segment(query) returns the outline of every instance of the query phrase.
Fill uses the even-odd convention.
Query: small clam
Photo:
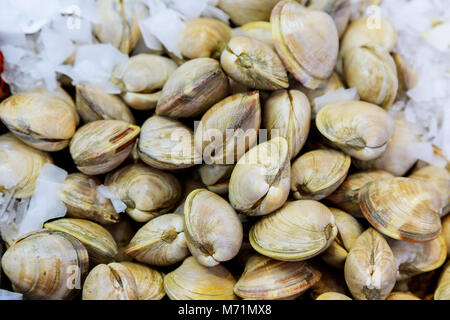
[[[413,172],[409,177],[410,178],[417,179],[428,183],[436,187],[440,194],[443,201],[441,206],[443,206],[441,215],[443,216],[447,215],[450,211],[450,172],[445,168],[438,167],[433,165],[430,165]]]
[[[354,298],[358,300],[385,300],[394,287],[396,280],[396,268],[394,256],[388,244],[381,234],[375,230],[370,228],[362,233],[354,243],[352,248],[348,254],[345,264],[344,272],[347,285]]]
[[[165,214],[150,221],[141,228],[137,232],[131,240],[126,249],[125,253],[140,262],[157,266],[169,266],[181,261],[189,255],[184,230],[184,221],[182,215],[172,214]]]
[[[98,194],[97,187],[102,183],[97,177],[85,175],[81,173],[74,173],[68,175],[63,184],[63,186],[59,193],[59,199],[63,202],[67,209],[67,217],[80,218],[92,220],[102,224],[106,224],[117,223],[119,220],[119,216],[114,209],[113,205],[109,199],[105,199]]]
[[[233,23],[237,25],[243,25],[250,22],[257,21],[268,21],[270,17],[271,12],[273,8],[279,0],[220,0],[217,6],[229,15]]]
[[[291,190],[295,198],[299,200],[305,199],[320,200],[328,196],[336,190],[342,183],[345,179],[351,164],[350,157],[339,151],[328,149],[320,149],[309,152],[302,155],[292,164],[291,173]]]
[[[433,186],[418,180],[407,178],[392,178],[370,182],[361,188],[359,195],[359,201],[363,214],[374,227],[384,234],[394,239],[418,242],[423,242],[432,240],[438,237],[441,231],[441,222],[440,217],[441,205],[441,201],[439,193]]]
[[[317,297],[316,300],[352,300],[351,298],[343,294],[335,292],[326,292]]]
[[[357,238],[361,235],[364,230],[360,223],[356,219],[346,212],[334,208],[330,208],[335,218],[336,225],[338,232],[334,242],[330,246],[320,257],[328,264],[339,269],[344,269],[345,261],[349,252],[353,246]]]
[[[16,240],[8,249],[4,254],[2,258],[2,269],[11,281],[16,291],[24,294],[25,297],[31,299],[49,299],[53,300],[68,299],[74,298],[79,291],[79,288],[87,273],[89,264],[88,257],[88,252],[80,241],[74,237],[64,232],[45,229],[37,232],[29,233]]]
[[[166,170],[172,170],[188,168],[201,163],[201,155],[197,153],[194,147],[194,133],[191,129],[179,121],[155,115],[145,121],[141,129],[138,145],[138,151],[140,159],[149,165],[156,168]]]
[[[272,27],[270,22],[260,21],[251,22],[241,26],[241,27],[233,30],[234,36],[241,35],[255,39],[263,42],[268,45],[274,50],[272,35]]]
[[[385,299],[388,300],[422,300],[419,298],[415,295],[409,292],[393,292]]]
[[[135,120],[133,115],[125,103],[120,98],[108,93],[102,88],[93,85],[85,84],[80,84],[76,86],[76,108],[84,122],[86,123],[98,120],[122,120],[129,123],[134,124]]]
[[[361,160],[371,160],[380,156],[385,152],[387,145],[393,134],[395,125],[394,121],[390,115],[380,107],[366,102],[358,101],[349,101],[330,104],[321,109],[317,115],[316,120],[316,125],[320,133],[346,153],[355,158]]]
[[[76,238],[84,245],[88,252],[90,265],[94,266],[98,264],[113,262],[118,252],[117,244],[111,234],[103,227],[93,222],[82,219],[77,219],[63,218],[50,222],[44,223],[44,228],[65,232]]]
[[[274,8],[271,14],[272,31],[276,50],[288,71],[300,82],[306,87],[312,89],[316,89],[327,82],[327,79],[331,76],[337,60],[339,47],[339,41],[338,32],[335,24],[333,20],[327,13],[320,11],[310,10],[294,1],[280,1]]]
[[[180,66],[175,72],[171,74],[164,86],[162,91],[162,95],[156,107],[156,114],[163,116],[168,116],[174,118],[187,118],[200,116],[213,105],[227,96],[228,90],[228,79],[222,70],[219,64],[216,60],[209,58],[198,58],[189,61]]]
[[[230,96],[216,104],[204,114],[196,130],[194,139],[197,152],[201,153],[206,164],[230,165],[236,163],[243,154],[257,143],[258,129],[259,131],[261,120],[261,110],[258,91],[254,91],[241,94],[237,94]]]
[[[259,255],[253,255],[247,262],[244,272],[234,287],[235,294],[242,298],[249,299],[268,300],[295,299],[301,295],[318,281],[321,276],[320,272],[316,270],[305,262],[292,262],[278,261]]]
[[[101,43],[109,43],[124,53],[127,54],[131,52],[137,44],[141,36],[138,20],[145,18],[145,14],[147,10],[142,2],[131,0],[123,0],[119,1],[115,0],[103,0],[95,2],[96,11],[99,15],[93,30],[95,36]]]
[[[327,197],[327,199],[338,207],[347,212],[358,218],[362,218],[363,216],[359,204],[358,199],[358,195],[360,190],[366,183],[377,180],[381,179],[394,178],[391,174],[385,171],[381,170],[373,170],[371,171],[365,171],[352,174],[348,175],[346,179],[339,187],[337,190]]]
[[[32,91],[13,95],[5,100],[0,105],[0,118],[10,131],[25,143],[37,149],[45,151],[58,151],[65,148],[74,134],[79,121],[78,115],[73,104],[55,94],[43,91]]]
[[[283,207],[273,214],[263,218],[255,223],[250,231],[249,237],[252,247],[261,254],[277,260],[286,261],[299,261],[311,258],[321,253],[327,249],[335,239],[337,232],[334,216],[328,208],[319,202],[311,200],[298,200],[300,201],[287,202]]]
[[[286,201],[289,195],[290,171],[290,165],[287,141],[281,137],[276,138],[260,144],[249,151],[238,161],[231,175],[229,189],[229,197],[231,205],[237,210],[247,215],[266,215],[280,208]]]
[[[36,180],[44,164],[53,162],[49,154],[43,151],[37,150],[25,144],[11,133],[0,135],[0,192],[13,192],[14,198],[27,198],[31,197],[34,191]]]
[[[330,15],[333,19],[336,25],[340,39],[347,28],[350,18],[352,10],[352,6],[351,1],[347,0],[308,0],[308,8],[315,10],[320,10],[324,11]]]
[[[397,97],[403,97],[406,93],[408,91],[412,89],[417,85],[418,81],[418,77],[413,68],[404,58],[403,56],[396,52],[391,52],[392,56],[394,60],[396,66],[398,79],[398,90]]]
[[[207,189],[218,194],[224,194],[228,193],[229,181],[233,170],[235,165],[210,165],[204,164],[199,167],[198,171],[202,181],[207,187]]]
[[[344,78],[348,86],[357,89],[358,94],[362,100],[378,105],[387,110],[394,102],[397,95],[398,87],[398,81],[396,65],[391,55],[387,52],[378,47],[374,46],[365,45],[360,47],[354,47],[347,49],[343,56],[343,62]]]
[[[416,149],[420,140],[420,138],[405,121],[398,119],[395,122],[395,127],[392,138],[387,144],[385,152],[380,156],[372,160],[366,161],[354,160],[355,166],[365,169],[379,169],[384,170],[396,176],[403,176],[411,169],[418,160],[416,155],[417,153]]]
[[[182,187],[183,191],[182,198],[181,196],[182,201],[180,201],[177,207],[173,212],[182,216],[184,215],[184,209],[185,203],[187,198],[191,192],[197,189],[203,189],[207,187],[205,185],[198,176],[195,175],[190,177],[186,177],[182,182],[183,186]]]
[[[131,272],[135,279],[138,299],[141,300],[159,300],[163,298],[165,294],[163,287],[163,274],[160,272],[147,266],[138,263],[130,262],[121,262],[120,264],[124,266]]]
[[[118,120],[99,120],[87,124],[78,129],[73,138],[70,144],[70,152],[75,164],[80,171],[88,175],[94,175],[106,173],[118,167],[128,156],[131,152],[135,141],[140,131],[140,127]]]
[[[192,59],[204,57],[218,59],[232,36],[232,29],[226,24],[220,20],[209,18],[197,18],[195,19],[190,19],[185,22],[186,25],[181,33],[179,43],[179,47],[182,55],[188,59]]]
[[[443,269],[443,270],[438,283],[437,288],[434,294],[434,300],[450,300],[450,262],[447,262],[447,263]]]
[[[242,225],[236,213],[227,201],[214,193],[204,189],[198,189],[191,192],[187,198],[184,207],[185,229],[186,240],[190,251],[200,264],[210,267],[218,265],[220,262],[229,260],[236,256],[241,246],[243,238],[243,232]]]
[[[185,259],[179,267],[164,277],[164,289],[168,296],[172,300],[235,300],[236,298],[233,292],[233,288],[236,282],[231,273],[223,266],[219,264],[213,267],[206,267],[198,263],[196,259],[192,256]]]
[[[222,67],[228,76],[249,88],[265,90],[275,90],[289,87],[288,77],[285,68],[275,52],[271,47],[258,40],[243,36],[239,36],[231,39],[228,43],[225,50],[223,51],[220,59]]]
[[[125,166],[107,175],[105,180],[105,184],[113,194],[127,205],[126,211],[135,221],[142,222],[146,222],[162,214],[170,212],[175,206],[181,198],[181,186],[178,180],[172,174],[149,167],[141,163]]]
[[[302,148],[305,143],[309,133],[311,118],[311,108],[307,98],[303,93],[297,90],[280,90],[272,93],[270,97],[265,102],[263,110],[263,120],[264,128],[269,130],[270,139],[278,135],[285,138],[288,144],[290,159],[295,158]]]
[[[108,264],[99,264],[90,271],[83,285],[82,298],[84,300],[138,300],[139,297],[136,282],[132,272],[125,266],[119,263],[112,263]]]
[[[388,239],[388,243],[390,246],[394,255],[397,271],[397,281],[408,279],[418,274],[431,271],[437,269],[443,265],[447,256],[447,249],[443,237],[439,237],[433,240],[425,242],[411,242]]]

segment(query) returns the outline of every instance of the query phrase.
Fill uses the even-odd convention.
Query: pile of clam
[[[409,123],[391,116],[388,109],[415,84],[414,73],[401,56],[393,52],[397,37],[391,23],[383,19],[373,23],[369,17],[351,21],[349,0],[298,1],[220,0],[218,6],[229,14],[236,29],[212,17],[188,20],[178,43],[184,59],[151,53],[132,55],[127,65],[113,74],[112,80],[123,92],[119,95],[110,95],[100,87],[84,84],[51,93],[42,89],[13,95],[0,103],[0,118],[9,132],[0,135],[0,166],[17,180],[12,185],[0,185],[1,191],[21,200],[32,196],[41,167],[52,162],[70,172],[58,196],[67,209],[66,217],[45,222],[43,229],[6,242],[2,258],[3,288],[22,293],[26,299],[163,299],[276,299],[361,300],[450,299],[450,263],[445,264],[450,247],[450,164],[437,147],[434,155],[448,164],[446,168],[418,161],[417,154],[410,154],[408,147],[421,141]],[[355,88],[361,100],[334,101],[322,106],[316,105],[316,99],[338,89]],[[116,47],[129,49],[136,41],[128,20],[128,32]],[[125,213],[117,213],[112,198],[126,205]],[[113,198],[101,197],[101,188],[106,188]]]

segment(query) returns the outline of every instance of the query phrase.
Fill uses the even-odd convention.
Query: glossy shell
[[[243,25],[250,22],[255,21],[268,21],[270,17],[270,14],[273,8],[279,0],[244,0],[246,1],[238,0],[219,0],[218,7],[228,14],[233,23],[237,25]]]
[[[131,272],[135,279],[138,298],[140,300],[159,300],[163,298],[165,294],[163,287],[163,274],[156,270],[142,264],[131,262],[121,262],[120,264],[124,266]]]

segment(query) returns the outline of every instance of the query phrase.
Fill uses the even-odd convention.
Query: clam
[[[393,178],[391,174],[385,171],[381,170],[373,170],[369,171],[358,172],[348,175],[344,181],[327,199],[338,207],[347,212],[358,218],[362,218],[363,216],[359,204],[358,199],[358,195],[361,188],[367,183],[375,180]]]
[[[336,292],[326,292],[317,297],[316,300],[352,300],[351,298],[343,294]]]
[[[103,263],[113,262],[118,252],[117,244],[111,234],[103,227],[93,222],[82,219],[63,218],[50,222],[44,223],[44,228],[60,231],[67,233],[78,239],[84,246],[88,252],[90,265],[92,266]]]
[[[442,273],[438,282],[437,288],[434,294],[434,300],[450,300],[450,262],[447,262],[447,263],[443,269]]]
[[[131,240],[126,249],[125,253],[140,262],[157,266],[169,266],[181,261],[189,255],[184,230],[185,230],[183,216],[175,214],[165,214],[150,221],[141,228],[137,232]]]
[[[152,54],[140,54],[132,56],[124,66],[114,71],[112,80],[122,91],[122,96],[124,100],[131,108],[139,110],[150,110],[155,108],[162,94],[161,90],[168,79],[170,75],[174,73],[178,66],[174,61],[168,58]]]
[[[349,252],[352,248],[357,238],[362,234],[364,230],[360,223],[353,217],[349,214],[341,210],[333,208],[329,208],[335,217],[335,221],[338,232],[334,242],[330,246],[320,257],[328,264],[339,269],[344,269],[345,261]]]
[[[393,134],[395,125],[394,121],[388,113],[378,106],[365,102],[360,101],[337,102],[326,106],[319,111],[316,118],[316,125],[321,134],[350,156],[360,160],[371,160],[380,156],[385,152],[387,145]]]
[[[441,196],[442,201],[442,211],[441,215],[443,216],[447,215],[450,211],[450,173],[447,169],[432,165],[430,165],[413,172],[409,177],[410,178],[417,179],[428,183],[436,187],[439,192]]]
[[[305,143],[309,133],[311,117],[311,108],[307,98],[303,93],[297,90],[280,90],[272,93],[265,103],[263,110],[263,125],[269,132],[270,139],[278,135],[285,138],[288,143],[289,154],[291,159],[295,158],[302,148]]]
[[[140,29],[138,23],[139,19],[144,19],[147,11],[143,3],[132,0],[123,0],[119,1],[115,0],[103,0],[95,2],[96,11],[99,13],[98,21],[95,23],[93,31],[96,38],[103,43],[109,43],[124,53],[129,54],[137,44],[141,36]]]
[[[273,8],[279,0],[220,0],[217,6],[230,16],[230,18],[235,25],[243,25],[250,22],[257,21],[268,21],[270,17],[271,12]]]
[[[53,162],[49,154],[43,151],[37,150],[25,144],[11,133],[0,135],[0,192],[11,192],[15,198],[27,198],[31,197],[34,191],[36,180],[44,164]]]
[[[227,75],[236,81],[241,83],[249,88],[265,90],[275,90],[289,87],[288,77],[285,68],[275,52],[272,48],[261,41],[244,36],[239,36],[231,39],[228,43],[220,58],[221,65]]]
[[[408,279],[418,274],[431,271],[437,269],[443,265],[447,256],[447,248],[444,240],[441,236],[433,240],[425,242],[409,242],[389,239],[388,242],[393,252],[397,270],[397,281]]]
[[[237,210],[247,215],[257,216],[266,215],[280,208],[286,201],[289,195],[290,171],[290,165],[287,141],[281,137],[277,137],[266,142],[262,143],[248,151],[238,162],[233,170],[230,180],[229,189],[229,199],[232,206]]]
[[[162,89],[162,94],[156,108],[156,114],[163,116],[168,116],[174,118],[187,118],[200,116],[213,105],[227,96],[228,90],[228,80],[217,61],[210,58],[198,58],[189,61],[180,66],[174,73],[172,73]]]
[[[171,174],[149,167],[141,163],[125,166],[107,175],[105,180],[105,184],[113,194],[127,205],[126,211],[135,221],[142,222],[146,222],[160,215],[170,212],[175,206],[181,198],[181,186],[176,177]]]
[[[422,300],[419,298],[415,295],[409,292],[393,292],[385,299],[388,300]]]
[[[272,27],[270,22],[262,21],[257,21],[255,22],[251,22],[241,26],[241,27],[233,30],[233,33],[235,36],[240,35],[252,38],[261,41],[268,45],[274,50],[272,35]]]
[[[197,152],[202,154],[204,162],[207,164],[230,165],[236,163],[244,153],[256,144],[261,121],[261,111],[258,91],[254,91],[241,94],[237,94],[230,96],[216,104],[204,114],[195,132],[194,141]]]
[[[64,232],[45,229],[41,231],[26,234],[15,241],[4,254],[2,258],[2,269],[8,277],[12,283],[16,292],[23,293],[26,298],[31,299],[48,299],[57,300],[74,298],[79,291],[81,284],[87,273],[89,264],[88,257],[88,252],[80,241],[74,237]]]
[[[125,266],[119,263],[112,263],[108,264],[99,264],[90,271],[83,285],[82,298],[84,300],[138,300],[139,297],[136,282],[132,272]]]
[[[297,298],[312,286],[319,281],[321,276],[320,272],[316,270],[305,262],[292,262],[278,261],[259,255],[253,255],[247,262],[244,272],[234,287],[235,294],[244,299],[270,300],[293,299]]]
[[[234,168],[234,165],[210,165],[204,164],[199,167],[198,171],[202,181],[207,187],[209,190],[218,194],[224,194],[228,193],[229,182],[232,172]]]
[[[388,244],[382,235],[372,228],[369,228],[359,236],[353,245],[347,257],[344,270],[346,283],[353,297],[358,300],[382,300],[386,299],[394,287],[396,280],[396,268],[394,256]]]
[[[132,224],[132,219],[128,216],[125,215],[121,217],[119,222],[112,224],[105,225],[105,228],[110,232],[114,239],[118,247],[118,253],[116,256],[116,262],[129,261],[133,259],[125,253],[126,248],[136,233],[136,231],[133,222]]]
[[[200,264],[208,267],[217,266],[220,262],[229,260],[236,256],[241,246],[243,238],[243,233],[242,224],[235,212],[228,202],[216,194],[205,189],[198,189],[191,192],[187,198],[184,206],[185,234],[188,247],[190,251]]]
[[[201,155],[197,153],[194,144],[194,133],[191,129],[179,121],[155,115],[145,121],[142,127],[138,145],[138,151],[140,159],[149,165],[156,168],[166,170],[172,170],[188,168],[201,163]]]
[[[232,29],[225,23],[219,20],[210,18],[197,18],[193,19],[190,19],[185,22],[185,26],[179,38],[179,48],[182,55],[189,59],[201,58],[204,57],[218,59],[232,36]]]
[[[447,254],[450,258],[450,215],[443,218],[442,223],[442,232],[441,234],[446,244],[447,250]]]
[[[16,94],[4,100],[0,105],[0,118],[7,128],[16,136],[25,143],[37,149],[45,151],[58,151],[63,149],[68,146],[70,140],[74,134],[79,121],[79,118],[73,104],[69,103],[68,100],[46,91],[31,91],[22,93]]]
[[[87,84],[80,84],[76,86],[76,107],[78,112],[85,123],[100,120],[122,120],[129,123],[134,124],[135,120],[133,115],[125,103],[119,98],[114,95],[107,93],[103,88]]]
[[[347,28],[350,18],[352,10],[351,2],[348,0],[308,0],[308,8],[315,10],[321,10],[329,14],[333,19],[336,25],[340,39]]]
[[[339,38],[336,26],[333,20],[327,13],[308,9],[294,1],[280,1],[274,8],[271,14],[272,33],[276,50],[288,71],[300,82],[306,87],[312,89],[316,89],[320,86],[325,84],[332,73],[337,60],[339,47]]]
[[[233,292],[233,288],[236,282],[231,273],[223,266],[219,264],[213,267],[206,267],[198,263],[196,259],[192,256],[185,259],[181,265],[173,271],[167,274],[164,278],[164,289],[168,296],[172,300],[235,300],[236,298]]]
[[[140,127],[118,120],[98,120],[87,124],[78,129],[73,138],[70,144],[70,153],[75,164],[80,171],[88,175],[94,175],[106,173],[116,168],[128,157],[132,150],[135,141],[140,131]]]
[[[147,266],[138,263],[130,262],[121,262],[120,264],[124,266],[131,272],[135,279],[138,299],[141,300],[159,300],[163,298],[165,294],[163,287],[163,274],[160,272]]]
[[[346,50],[343,56],[343,64],[344,78],[348,86],[357,89],[358,94],[362,100],[378,105],[387,110],[394,102],[397,95],[398,85],[397,69],[394,61],[391,55],[379,47],[375,46],[364,45],[360,47],[353,47]]]
[[[101,185],[101,181],[97,177],[85,175],[81,173],[74,173],[68,175],[63,184],[63,186],[59,193],[59,199],[63,202],[67,209],[66,216],[73,218],[80,218],[92,220],[102,224],[108,224],[117,223],[119,220],[119,216],[116,212],[110,200],[102,198],[96,188]]]
[[[432,240],[438,237],[441,231],[440,210],[441,212],[441,201],[439,193],[433,186],[418,180],[407,178],[392,178],[370,182],[361,188],[359,195],[359,201],[363,214],[374,227],[384,234],[394,239],[418,242],[423,242]]]
[[[394,60],[396,66],[398,79],[398,90],[397,97],[401,97],[405,95],[407,91],[411,90],[417,85],[418,81],[418,77],[413,68],[404,58],[403,56],[396,52],[392,52],[391,54]]]
[[[418,143],[420,143],[420,137],[412,130],[410,125],[404,121],[396,118],[395,123],[395,127],[392,138],[388,143],[385,152],[380,156],[372,160],[366,161],[354,160],[355,165],[363,169],[380,169],[388,172],[395,176],[404,176],[414,165],[418,161],[416,148],[418,148]]]
[[[320,200],[325,198],[335,191],[342,183],[345,179],[351,164],[350,157],[339,151],[328,149],[322,149],[309,152],[302,155],[292,164],[291,173],[291,190],[295,198],[299,200],[307,199],[316,200]]]
[[[311,200],[298,200],[300,201],[288,202],[280,209],[270,216],[264,217],[253,225],[250,231],[249,237],[252,247],[261,254],[276,260],[287,261],[299,261],[309,259],[325,251],[331,244],[334,240],[337,234],[337,230],[334,216],[328,208],[319,202]]]
[[[207,187],[205,185],[198,176],[194,175],[190,177],[187,177],[182,181],[183,185],[182,190],[183,188],[183,193],[181,199],[182,199],[175,210],[173,212],[182,216],[184,215],[184,209],[185,203],[187,198],[191,192],[197,189],[203,189]]]

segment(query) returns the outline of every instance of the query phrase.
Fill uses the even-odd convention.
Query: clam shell
[[[254,224],[250,231],[249,237],[252,247],[261,254],[274,259],[284,261],[299,261],[309,259],[323,252],[331,245],[337,234],[334,216],[328,208],[319,202],[311,200],[298,200],[300,201],[287,202],[283,207],[273,214],[263,218]]]
[[[303,93],[297,90],[280,90],[272,93],[270,97],[265,101],[263,112],[263,121],[264,127],[269,131],[270,139],[278,135],[285,138],[288,144],[290,159],[295,158],[302,148],[305,143],[309,133],[311,118],[311,108],[307,98]]]
[[[275,90],[289,87],[287,73],[281,61],[273,49],[264,43],[258,40],[243,36],[239,36],[231,39],[226,46],[226,49],[223,51],[220,59],[222,67],[228,76],[249,88],[264,90]]]
[[[228,194],[229,181],[233,170],[235,165],[210,165],[204,164],[199,167],[198,172],[201,178],[202,182],[206,185],[209,190],[218,194]]]
[[[231,17],[230,18],[235,25],[243,25],[250,22],[257,21],[268,21],[270,17],[271,12],[273,8],[279,0],[248,0],[244,1],[240,0],[219,0],[218,7]]]
[[[335,23],[329,15],[321,11],[309,10],[298,3],[294,1],[280,1],[274,8],[271,14],[272,33],[276,50],[288,71],[300,82],[306,87],[311,89],[315,89],[326,83],[328,78],[331,76],[337,60],[339,47],[339,38]]]
[[[189,255],[184,230],[184,221],[182,215],[172,214],[165,214],[150,221],[141,228],[137,232],[131,240],[125,251],[126,254],[143,263],[158,266],[169,266],[181,261]]]
[[[231,273],[223,266],[219,264],[213,267],[206,267],[198,263],[196,259],[191,256],[184,260],[180,267],[179,267],[164,277],[164,288],[168,296],[172,300],[235,300],[236,298],[233,292],[233,288],[236,282]]]
[[[131,262],[121,262],[120,264],[124,266],[131,272],[135,279],[137,291],[138,299],[141,300],[161,300],[165,295],[163,287],[163,274],[156,270],[142,264]]]
[[[93,266],[103,263],[108,263],[114,261],[116,256],[118,253],[118,248],[114,239],[110,233],[100,225],[90,221],[82,219],[77,219],[65,218],[45,223],[44,226],[46,228],[64,232],[69,234],[76,238],[84,245],[88,252],[90,265]]]
[[[29,233],[21,237],[14,242],[3,255],[2,260],[2,269],[11,281],[16,291],[24,294],[27,299],[48,299],[52,300],[71,299],[75,297],[79,291],[79,287],[87,274],[89,264],[87,251],[81,242],[77,239],[69,234],[63,232],[45,229],[40,231]]]
[[[385,300],[394,287],[396,280],[396,269],[394,256],[388,244],[381,234],[379,234],[375,229],[369,228],[358,237],[348,255],[345,264],[344,272],[347,285],[354,298],[358,300]]]
[[[234,287],[235,294],[244,299],[270,300],[277,299],[295,299],[301,295],[318,281],[321,276],[320,272],[316,270],[305,262],[290,262],[278,261],[259,255],[253,255],[247,262],[244,272]]]
[[[142,127],[138,145],[138,150],[141,160],[153,167],[165,170],[172,170],[188,168],[201,163],[201,155],[197,153],[194,144],[194,134],[192,130],[181,122],[172,119],[154,115],[145,121]]]
[[[317,150],[306,153],[302,155],[292,164],[291,173],[291,190],[295,198],[299,200],[305,199],[318,200],[324,199],[336,190],[342,183],[345,179],[351,164],[350,157],[339,151],[328,149]]]
[[[442,223],[442,230],[441,235],[443,238],[446,244],[447,250],[447,254],[450,258],[450,215],[443,218]]]
[[[175,72],[171,74],[164,86],[162,91],[162,95],[156,107],[156,114],[163,116],[168,116],[174,118],[187,118],[200,116],[213,105],[227,96],[228,90],[228,80],[217,61],[210,58],[198,58],[189,61],[180,66]]]
[[[437,288],[434,294],[434,300],[450,300],[450,262],[447,262],[447,263],[443,269],[442,273],[439,280]]]
[[[440,219],[441,203],[440,195],[434,187],[428,184],[418,180],[407,178],[392,178],[369,182],[360,190],[359,197],[359,202],[363,213],[366,218],[377,230],[394,239],[418,242],[423,242],[432,240],[438,237],[441,231],[441,223]]]
[[[329,14],[333,19],[336,25],[337,31],[338,29],[339,38],[341,38],[346,30],[349,23],[352,10],[352,3],[348,0],[308,0],[308,8],[315,10],[321,10]]]
[[[155,217],[168,212],[175,207],[181,197],[181,186],[176,177],[168,173],[149,167],[144,164],[139,163],[125,166],[107,175],[105,180],[105,184],[111,191],[115,195],[127,205],[127,213],[135,220],[139,222],[146,222]]]
[[[135,141],[140,131],[140,127],[118,120],[99,120],[87,124],[78,129],[73,138],[70,144],[70,152],[73,160],[80,171],[88,175],[94,175],[106,173],[118,167],[128,156],[131,152]]]
[[[221,261],[228,261],[237,255],[241,246],[243,238],[243,233],[242,224],[235,212],[228,202],[216,194],[205,189],[198,189],[191,192],[187,198],[184,207],[185,229],[186,240],[190,251],[200,264],[210,267],[218,265]]]
[[[346,153],[355,158],[361,160],[371,160],[380,156],[385,152],[387,145],[393,134],[395,125],[394,121],[388,113],[378,106],[369,103],[358,101],[349,101],[330,104],[321,109],[317,115],[316,120],[316,125],[320,133]]]
[[[241,35],[252,38],[263,42],[268,45],[273,49],[274,49],[272,34],[272,27],[270,22],[262,21],[254,21],[256,22],[251,22],[241,26],[240,28],[234,29],[233,28],[233,32],[234,36]]]

